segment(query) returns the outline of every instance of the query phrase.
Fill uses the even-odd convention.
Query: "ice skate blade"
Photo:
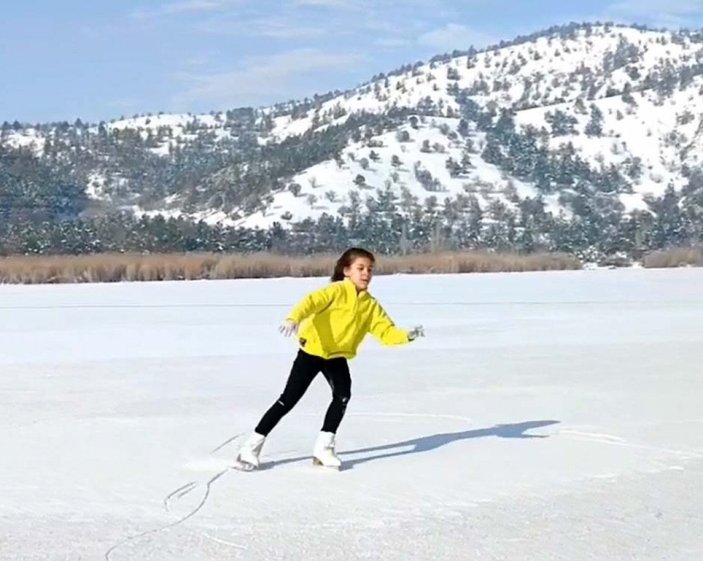
[[[244,462],[237,458],[231,465],[232,468],[241,471],[253,471],[257,469],[257,467],[250,463]]]
[[[314,467],[319,467],[331,470],[339,471],[341,466],[334,466],[324,465],[319,459],[315,458],[313,458],[312,462]]]

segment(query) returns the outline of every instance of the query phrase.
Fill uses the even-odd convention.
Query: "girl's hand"
[[[413,327],[410,331],[409,329],[408,336],[409,340],[412,341],[419,337],[423,337],[425,336],[424,329],[422,325],[421,325]]]
[[[287,337],[293,334],[296,334],[298,330],[298,324],[294,321],[290,319],[286,319],[279,325],[279,330],[283,335]]]

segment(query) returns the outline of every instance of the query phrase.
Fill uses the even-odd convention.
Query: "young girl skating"
[[[347,360],[355,357],[357,349],[368,332],[385,345],[398,345],[407,343],[425,334],[421,325],[409,330],[399,329],[367,289],[372,278],[375,259],[372,253],[362,248],[350,248],[343,253],[337,262],[329,285],[307,295],[293,309],[281,325],[280,330],[286,337],[298,333],[299,350],[282,394],[263,416],[238,453],[235,467],[250,470],[259,467],[259,456],[266,438],[279,421],[297,404],[319,372],[323,373],[332,390],[332,400],[327,410],[321,430],[313,449],[313,464],[339,469],[341,463],[335,452],[335,434],[341,422],[351,395],[351,380]]]

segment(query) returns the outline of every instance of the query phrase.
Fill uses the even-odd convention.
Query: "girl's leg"
[[[343,358],[338,358],[325,361],[322,367],[322,371],[332,390],[332,400],[327,410],[322,428],[322,432],[336,433],[337,430],[344,416],[348,403],[351,397],[351,378],[347,360]]]
[[[297,403],[304,394],[315,377],[320,370],[323,361],[318,357],[299,351],[293,365],[285,387],[279,398],[262,417],[254,431],[260,435],[267,436],[278,423]]]

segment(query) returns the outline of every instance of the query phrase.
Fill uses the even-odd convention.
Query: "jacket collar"
[[[349,296],[360,299],[368,297],[368,290],[364,290],[358,293],[355,286],[351,280],[346,276],[343,281],[343,284]]]

